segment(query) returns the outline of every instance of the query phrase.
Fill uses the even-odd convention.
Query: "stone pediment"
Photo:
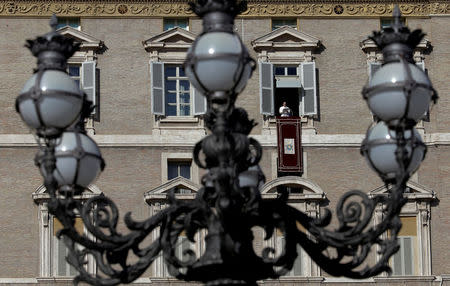
[[[41,184],[32,194],[32,199],[37,203],[48,200],[50,199],[50,195],[49,195],[45,186]],[[81,199],[83,200],[103,194],[100,190],[96,185],[89,185],[80,196],[76,196],[73,198],[77,199]]]
[[[258,51],[262,50],[273,49],[302,49],[311,50],[317,48],[320,44],[320,40],[317,38],[288,26],[283,26],[267,34],[252,41],[252,45],[254,49]]]
[[[431,200],[436,198],[435,192],[432,190],[418,183],[411,181],[407,183],[407,192],[403,195],[409,200]],[[387,195],[389,194],[388,190],[385,186],[381,186],[369,192],[369,197],[373,197],[381,195]]]
[[[182,28],[177,27],[166,31],[162,33],[142,42],[145,49],[148,51],[164,49],[188,49],[196,39],[196,34],[188,31]]]
[[[302,193],[292,193],[289,195],[289,199],[308,200],[321,200],[326,198],[326,194],[318,185],[311,181],[307,179],[296,176],[284,176],[275,179],[263,185],[261,189],[261,194],[264,199],[275,199],[278,195],[277,191],[277,187],[280,186],[298,187],[302,189]]]
[[[76,29],[69,26],[65,26],[65,27],[58,29],[58,32],[66,37],[74,39],[75,42],[77,42],[81,43],[80,49],[83,50],[88,50],[86,49],[94,50],[101,49],[103,46],[103,41],[100,40],[86,33]]]
[[[173,179],[161,185],[156,188],[149,191],[144,194],[144,198],[146,202],[167,200],[169,192],[173,189],[178,189],[189,190],[191,193],[175,193],[176,199],[194,199],[196,194],[201,187],[201,185],[195,183],[183,177],[179,176],[179,177]]]
[[[368,38],[367,38],[360,42],[360,46],[363,51],[366,52],[375,51],[379,50],[375,43],[372,39]],[[424,38],[423,38],[419,44],[417,45],[416,50],[420,50],[421,51],[425,50],[429,48],[431,44],[429,40]]]

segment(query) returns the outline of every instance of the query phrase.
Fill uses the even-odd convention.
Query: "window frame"
[[[431,232],[430,228],[431,222],[431,202],[437,198],[434,191],[410,180],[407,184],[408,192],[403,195],[407,200],[407,201],[400,214],[400,218],[405,217],[414,217],[416,220],[416,232],[417,250],[415,260],[416,260],[415,273],[405,276],[427,276],[431,275]],[[377,205],[373,218],[373,225],[376,226],[383,220],[383,213],[384,205]],[[388,196],[388,192],[385,186],[382,186],[370,192],[368,197],[372,198],[376,196]],[[383,239],[387,239],[389,234],[386,231],[382,236]],[[382,257],[377,253],[377,261]],[[377,252],[381,249],[377,244]],[[403,276],[395,276],[391,278],[405,277]],[[387,273],[383,273],[382,276],[386,277]]]
[[[164,82],[165,92],[164,97],[165,103],[165,112],[164,116],[169,117],[193,117],[193,98],[194,94],[193,87],[189,81],[188,76],[180,76],[180,71],[185,68],[181,65],[175,64],[164,64]],[[180,81],[187,81],[189,84],[189,104],[183,103],[182,104],[181,95],[182,94]],[[167,81],[176,81],[175,92],[175,100],[176,100],[175,104],[168,102],[168,94],[174,92],[169,92],[167,85]],[[181,106],[189,106],[189,115],[181,115]],[[176,110],[176,115],[168,115],[168,106],[175,106]],[[176,75],[174,76],[167,76],[167,69],[175,67]]]
[[[191,23],[190,23],[191,21],[189,17],[165,17],[161,20],[163,21],[162,25],[162,29],[163,31],[167,31],[178,27],[179,28],[183,29],[187,31],[191,30],[190,29]],[[173,28],[167,29],[165,28],[166,22],[164,22],[168,20],[174,20],[177,22],[181,20],[186,20],[186,28],[184,28],[180,26],[176,23]]]
[[[171,161],[179,161],[190,162],[191,166],[190,171],[191,177],[189,180],[195,183],[200,183],[199,176],[199,169],[197,165],[198,164],[195,164],[193,160],[193,156],[192,152],[174,152],[172,153],[168,152],[164,152],[162,153],[161,154],[161,183],[165,183],[169,181],[168,176],[168,162]]]
[[[280,28],[284,26],[288,26],[294,29],[299,30],[299,19],[295,17],[290,17],[286,18],[271,18],[271,23],[270,21],[271,27],[271,31],[273,31]],[[279,24],[277,28],[274,27],[274,21],[281,21],[284,23],[280,25]],[[291,20],[295,21],[295,25],[292,25],[286,24],[286,21],[291,21],[289,20],[293,21]]]
[[[34,201],[38,206],[39,234],[39,271],[40,277],[51,278],[67,281],[73,280],[73,276],[59,276],[57,272],[55,250],[55,244],[54,240],[57,239],[54,235],[54,226],[53,217],[48,210],[48,204],[50,197],[46,190],[45,186],[41,185],[33,192],[32,197]],[[103,194],[97,186],[93,185],[89,185],[81,195],[75,197],[76,200],[86,201],[91,198]],[[96,268],[95,259],[89,255],[87,258],[88,261],[87,268],[88,273],[96,274]]]
[[[57,30],[63,28],[67,26],[71,27],[79,31],[81,31],[81,18],[79,17],[57,17],[58,22],[57,29]],[[76,27],[72,26],[69,22],[71,20],[77,20],[78,24]],[[64,23],[59,23],[62,21],[64,21]]]
[[[192,160],[182,160],[172,159],[168,159],[167,164],[168,168],[167,169],[167,179],[170,180],[174,179],[178,177],[183,177],[189,180],[191,180],[192,176]],[[171,164],[175,164],[177,169],[177,176],[173,177],[174,178],[169,178],[169,168]],[[181,166],[189,166],[189,178],[182,176],[181,171]]]

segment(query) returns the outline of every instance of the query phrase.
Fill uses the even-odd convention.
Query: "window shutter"
[[[151,92],[152,94],[151,99],[152,111],[154,115],[165,115],[165,95],[164,90],[164,63],[156,62],[151,62],[150,68],[151,78]]]
[[[292,275],[290,276],[301,276],[303,275],[302,268],[302,257],[303,253],[302,249],[298,244],[297,247],[297,251],[298,255],[294,263],[293,269],[291,271]]]
[[[267,63],[259,62],[260,80],[260,101],[261,107],[260,105],[261,114],[268,115],[274,115],[274,87],[273,66],[271,63]]]
[[[82,87],[87,96],[87,99],[92,102],[93,106],[97,106],[96,89],[96,66],[95,61],[87,61],[82,63],[82,76],[81,81]],[[92,114],[95,114],[96,112],[97,107],[93,110]]]
[[[194,87],[193,92],[193,103],[194,107],[193,114],[196,115],[200,115],[205,113],[207,108],[207,101],[205,96],[197,90]]]
[[[306,62],[301,64],[301,72],[302,70],[301,76],[303,88],[302,109],[301,107],[302,115],[317,115],[317,99],[315,67],[315,62]]]
[[[369,79],[370,81],[372,77],[375,72],[381,67],[381,63],[377,62],[370,62],[369,64],[368,71]]]

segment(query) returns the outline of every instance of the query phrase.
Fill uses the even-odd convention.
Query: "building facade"
[[[69,61],[68,71],[97,105],[86,125],[89,133],[100,147],[107,166],[99,178],[79,199],[84,200],[103,193],[116,202],[122,214],[130,210],[136,219],[146,218],[167,205],[167,192],[174,187],[179,199],[193,199],[205,172],[192,161],[192,149],[208,132],[204,126],[205,100],[189,83],[182,67],[186,53],[201,30],[201,21],[188,8],[187,1],[0,1],[0,71],[2,86],[0,90],[0,211],[0,284],[68,284],[75,273],[65,261],[65,246],[54,237],[61,224],[48,213],[46,204],[48,197],[42,184],[42,177],[32,161],[38,148],[35,140],[14,109],[14,101],[36,66],[35,59],[23,45],[26,40],[49,32],[49,17],[54,13],[59,17],[59,32],[81,43],[81,49]],[[314,217],[320,216],[322,207],[334,210],[338,199],[348,190],[359,189],[371,196],[384,195],[386,191],[382,181],[368,166],[358,150],[365,133],[374,120],[361,95],[361,89],[382,61],[382,55],[367,35],[389,23],[394,1],[308,1],[296,0],[270,1],[249,1],[248,9],[235,20],[235,30],[259,65],[235,104],[245,109],[258,124],[250,134],[263,145],[264,153],[260,164],[267,181],[261,189],[263,198],[272,199],[281,185],[289,188],[291,204]],[[332,277],[323,271],[302,251],[291,272],[278,280],[261,281],[260,284],[349,285],[450,285],[450,220],[450,83],[450,1],[412,1],[404,0],[399,2],[405,23],[411,29],[421,28],[427,34],[414,53],[415,63],[427,72],[441,99],[417,126],[428,149],[425,160],[409,182],[408,202],[401,216],[403,227],[398,239],[403,248],[392,258],[393,276],[383,275],[361,281]],[[279,177],[276,124],[279,108],[285,100],[294,115],[301,117],[303,172]],[[135,284],[172,284],[176,282],[168,273],[162,258],[158,259]],[[260,253],[264,247],[282,248],[283,236],[277,232],[268,240],[262,240],[263,232],[255,229],[255,249]],[[188,248],[201,252],[205,247],[199,233],[194,244],[181,236],[177,254]],[[95,262],[89,260],[86,267],[92,272],[96,271]],[[383,218],[379,209],[372,220],[374,224]],[[84,229],[81,219],[75,223],[81,233]],[[373,264],[377,258],[375,253],[368,261]]]

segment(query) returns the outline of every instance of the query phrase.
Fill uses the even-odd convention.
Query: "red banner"
[[[278,172],[292,172],[301,173],[303,170],[301,146],[301,117],[277,117],[277,131],[278,153]]]

